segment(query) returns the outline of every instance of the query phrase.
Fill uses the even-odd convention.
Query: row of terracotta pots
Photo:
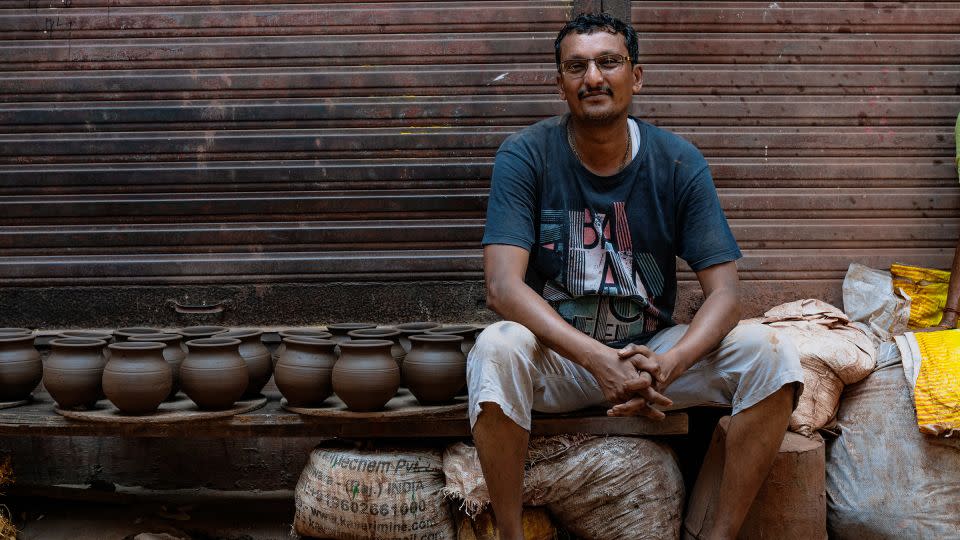
[[[70,330],[51,342],[51,356],[44,369],[32,344],[32,331],[24,329],[0,328],[0,401],[25,400],[43,377],[45,386],[61,407],[90,406],[105,395],[122,411],[139,414],[154,411],[163,398],[170,399],[180,388],[203,409],[229,408],[240,397],[258,396],[290,341],[295,340],[295,351],[278,371],[275,382],[290,404],[316,407],[333,392],[333,379],[341,380],[337,393],[352,410],[376,410],[396,394],[393,377],[411,380],[407,385],[422,403],[436,403],[450,400],[462,388],[465,370],[463,357],[472,346],[477,328],[466,325],[442,327],[434,323],[411,323],[393,328],[378,328],[372,324],[346,323],[327,326],[328,332],[307,329],[280,332],[284,340],[271,363],[268,349],[260,342],[261,330],[233,330],[214,326],[182,328],[171,334],[152,328],[121,328],[114,333]],[[357,363],[345,361],[341,376],[333,376],[333,367],[347,340],[346,357],[361,356]],[[384,345],[392,362],[379,364],[370,361]],[[414,353],[415,362],[401,372],[403,361],[411,347],[424,351]],[[461,354],[449,361],[438,362],[434,357],[448,355],[459,346]],[[151,356],[162,357],[167,369],[144,359]],[[184,365],[187,352],[205,367],[194,367],[192,361]],[[411,340],[419,332],[439,338]],[[131,342],[106,345],[114,336]],[[161,383],[169,369],[169,385]],[[119,357],[116,363],[107,362],[116,353]],[[419,349],[411,344],[423,342]],[[421,356],[430,362],[419,362]]]
[[[227,409],[241,397],[258,395],[273,372],[269,351],[260,341],[261,330],[224,331],[221,338],[185,340],[182,334],[162,333],[156,329],[123,329],[115,334],[119,339],[130,338],[126,341],[108,344],[114,337],[113,332],[69,331],[50,341],[51,354],[45,363],[41,363],[39,354],[33,345],[34,335],[29,329],[0,328],[0,401],[26,400],[42,378],[45,387],[59,405],[66,408],[90,407],[105,396],[124,413],[139,414],[154,412],[163,400],[172,398],[180,387],[201,409]]]
[[[469,325],[441,326],[437,323],[415,322],[386,328],[364,323],[345,323],[328,325],[325,331],[317,329],[299,329],[280,332],[283,342],[275,354],[275,383],[290,405],[300,407],[318,407],[334,392],[352,411],[378,411],[394,396],[401,385],[408,387],[421,404],[429,405],[450,402],[465,386],[465,357],[474,344],[477,328]],[[285,360],[286,351],[292,347],[295,351]],[[338,355],[347,359],[338,361]]]
[[[338,342],[324,337],[292,336],[284,338],[284,349],[275,368],[275,383],[290,405],[297,407],[318,407],[334,393],[353,411],[373,411],[381,409],[397,393],[402,381],[421,404],[432,405],[451,401],[465,386],[466,357],[461,349],[463,338],[457,335],[423,334],[408,336],[412,348],[401,356],[397,354],[398,343],[390,339],[364,339],[357,329],[350,340]],[[383,328],[383,335],[391,335],[397,332]]]
[[[182,336],[175,334],[143,334],[128,341],[109,344],[103,339],[68,337],[51,340],[51,353],[43,368],[44,386],[61,408],[91,407],[104,395],[122,412],[128,414],[146,414],[155,412],[162,402],[173,398],[180,388],[200,409],[211,410],[227,409],[240,399],[256,397],[271,375],[269,352],[259,341],[260,330],[238,330],[213,338],[186,340],[187,353],[182,350]],[[109,350],[109,359],[102,353]]]
[[[316,329],[293,329],[279,332],[280,338],[293,337],[318,337],[332,340],[337,344],[354,339],[389,339],[395,343],[392,353],[395,357],[401,357],[412,348],[409,336],[421,334],[444,334],[457,335],[462,338],[461,351],[466,355],[473,346],[478,328],[471,325],[457,325],[443,326],[439,323],[425,322],[412,322],[389,327],[379,327],[375,324],[365,323],[342,323],[326,325],[326,330]],[[281,343],[273,357],[275,364],[285,345]]]

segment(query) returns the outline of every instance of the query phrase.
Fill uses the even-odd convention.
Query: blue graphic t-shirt
[[[546,119],[509,137],[497,152],[490,192],[483,245],[508,243],[531,251],[525,281],[554,307],[567,322],[598,340],[618,347],[630,342],[644,343],[662,328],[673,325],[672,315],[676,300],[676,257],[682,258],[695,271],[742,257],[721,209],[708,166],[699,150],[677,135],[635,119],[640,131],[639,150],[625,170],[606,178],[591,173],[574,157],[566,138],[567,115]]]

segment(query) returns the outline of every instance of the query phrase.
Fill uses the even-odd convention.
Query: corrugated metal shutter
[[[555,96],[552,41],[573,3],[554,1],[456,2],[297,2],[190,0],[8,0],[0,11],[0,304],[12,323],[68,325],[169,318],[155,306],[121,313],[113,300],[95,316],[78,312],[95,288],[102,295],[123,284],[144,298],[212,299],[208,294],[237,296],[233,323],[282,323],[333,318],[482,317],[480,239],[492,154],[506,134],[565,108]],[[632,20],[640,33],[646,85],[634,112],[693,140],[710,160],[721,198],[746,257],[740,265],[754,313],[781,301],[815,295],[839,304],[839,282],[851,260],[882,268],[894,260],[947,267],[958,231],[959,194],[954,166],[952,125],[960,108],[960,2],[669,2],[632,2]],[[328,300],[284,303],[305,291],[324,292]],[[30,311],[53,291],[67,300]],[[401,306],[384,310],[383,295],[402,297]]]

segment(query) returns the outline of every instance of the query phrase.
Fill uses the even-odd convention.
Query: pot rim
[[[147,334],[132,336],[130,337],[130,341],[142,342],[145,341],[154,341],[168,343],[178,340],[183,340],[183,335],[172,333],[157,333],[155,334]]]
[[[27,328],[17,327],[2,327],[0,330],[0,335],[23,335],[32,334],[33,330]]]
[[[260,329],[249,328],[249,329],[243,328],[245,329],[238,329],[230,330],[226,332],[218,334],[215,334],[215,337],[226,338],[239,339],[243,340],[249,338],[260,337],[264,332]]]
[[[400,331],[392,328],[384,327],[379,327],[375,328],[371,328],[352,330],[346,333],[350,338],[370,339],[384,339],[397,338],[403,334]]]
[[[56,335],[60,338],[70,338],[93,339],[111,339],[115,336],[112,331],[86,330],[66,330]],[[85,335],[78,335],[83,334]]]
[[[150,334],[163,333],[163,330],[158,328],[152,327],[126,327],[122,328],[119,328],[114,332],[118,335],[126,336]]]
[[[283,340],[284,343],[291,343],[303,345],[337,346],[337,342],[324,338],[316,338],[308,336],[295,336],[293,337],[285,337]]]
[[[141,341],[128,341],[110,344],[108,346],[109,350],[128,351],[161,350],[166,347],[166,344],[161,342]]]
[[[360,339],[358,340],[352,340],[343,342],[339,344],[342,349],[346,347],[348,349],[367,349],[385,347],[391,347],[394,345],[394,341],[383,339]]]
[[[332,336],[332,333],[325,330],[301,328],[295,328],[279,331],[278,335],[283,338],[290,337],[307,337],[324,339]]]
[[[235,338],[228,338],[211,337],[207,338],[199,338],[186,341],[186,345],[189,347],[211,348],[220,347],[231,347],[240,345],[241,341]]]
[[[224,326],[206,325],[198,325],[196,326],[182,327],[175,330],[175,332],[185,336],[193,336],[212,333],[214,335],[230,331],[230,329]]]
[[[107,345],[106,341],[102,339],[75,337],[63,337],[53,339],[48,343],[52,346],[72,348],[97,347],[95,346],[103,347]]]
[[[451,343],[455,342],[459,343],[465,340],[463,336],[452,334],[442,334],[438,333],[436,334],[418,334],[409,336],[409,338],[412,342],[427,343]]]
[[[348,332],[352,330],[373,328],[377,328],[377,323],[348,322],[343,323],[335,323],[326,325],[326,330],[333,333],[334,330]]]
[[[0,334],[0,343],[12,343],[29,340],[32,341],[37,337],[32,333],[28,334]]]
[[[421,331],[443,327],[442,323],[427,321],[418,321],[416,322],[411,322],[394,325],[394,328],[402,332]]]
[[[453,325],[449,326],[445,326],[440,328],[432,329],[424,331],[425,334],[455,334],[471,332],[476,333],[479,329],[478,327],[471,325]]]

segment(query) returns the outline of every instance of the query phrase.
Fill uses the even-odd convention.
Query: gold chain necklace
[[[630,128],[628,124],[626,132],[626,145],[625,152],[620,165],[614,174],[621,172],[628,164],[631,154],[632,140]],[[572,124],[568,121],[567,126],[567,137],[568,143],[576,158],[582,163],[584,161],[578,151],[575,141]]]

